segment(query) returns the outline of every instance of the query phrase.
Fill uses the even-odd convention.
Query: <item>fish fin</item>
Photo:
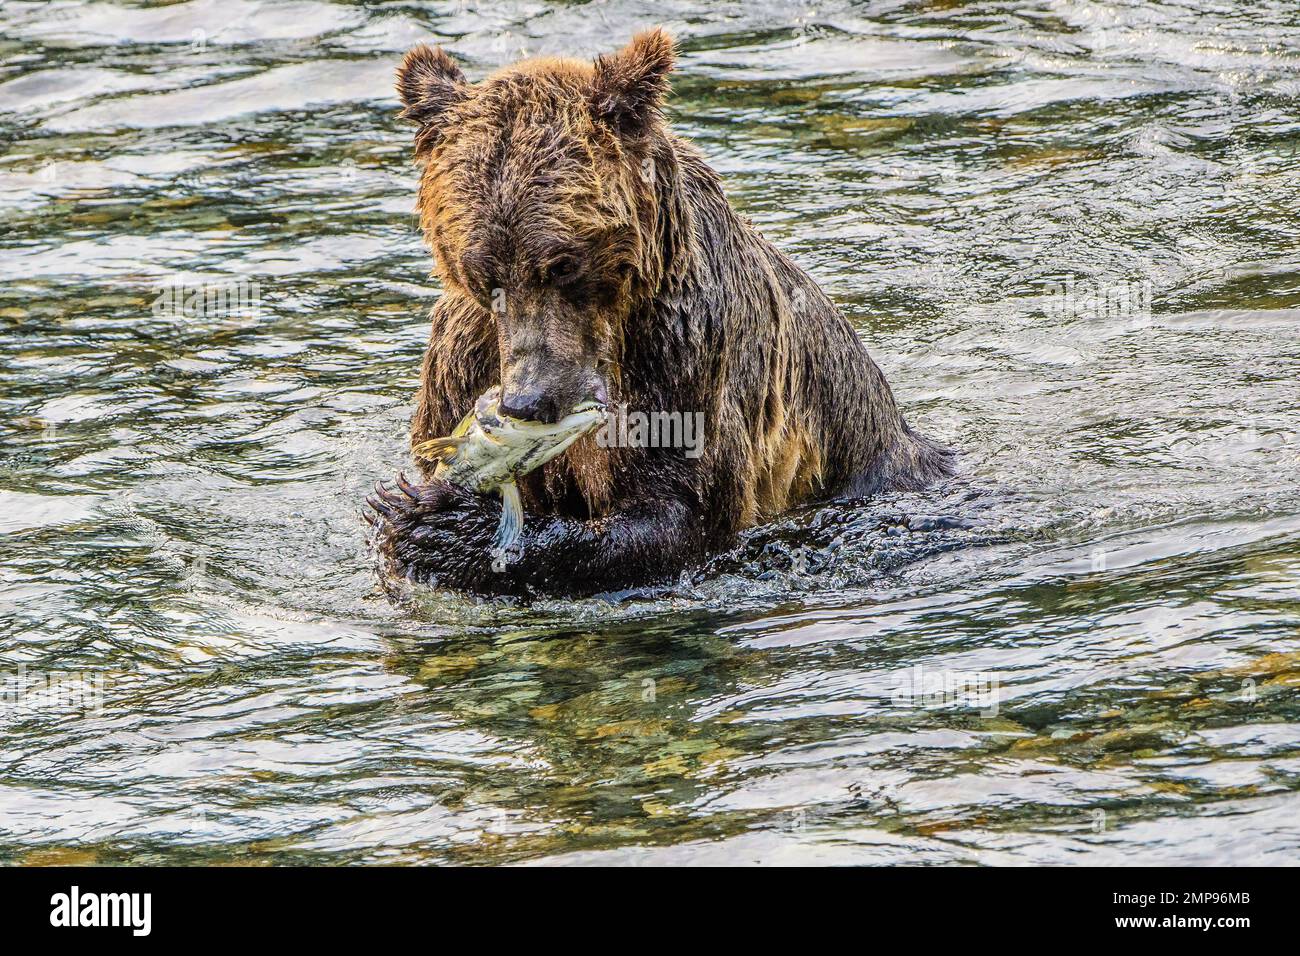
[[[428,440],[412,447],[412,452],[416,457],[427,460],[444,462],[448,461],[454,456],[466,439],[461,437],[449,436]]]
[[[502,513],[494,545],[495,549],[500,552],[506,552],[516,543],[522,532],[524,515],[520,493],[516,483],[512,481],[499,485],[502,501]]]

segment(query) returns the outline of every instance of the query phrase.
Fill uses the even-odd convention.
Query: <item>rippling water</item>
[[[0,12],[0,669],[0,859],[15,862],[1296,862],[1300,841],[1300,424],[1300,227],[1298,223],[1300,12],[1291,0],[672,2],[350,4],[197,0],[166,5],[7,0]],[[439,38],[478,76],[527,52],[592,55],[660,22],[682,43],[670,117],[724,175],[733,202],[847,309],[918,428],[963,450],[962,478],[936,491],[793,515],[670,588],[631,599],[498,608],[432,594],[396,608],[378,592],[357,505],[372,482],[410,465],[404,437],[435,289],[412,216],[416,175],[390,83],[399,53],[420,39]],[[232,282],[257,292],[256,310],[185,319],[151,308],[163,284]]]

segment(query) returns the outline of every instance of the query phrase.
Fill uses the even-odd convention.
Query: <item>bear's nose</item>
[[[537,421],[546,424],[555,424],[560,418],[560,408],[554,398],[539,390],[515,393],[509,392],[504,393],[499,406],[500,413],[505,416],[523,420]]]

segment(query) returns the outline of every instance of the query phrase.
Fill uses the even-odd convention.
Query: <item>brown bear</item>
[[[433,478],[378,489],[372,519],[386,575],[481,594],[592,594],[665,579],[734,541],[737,533],[802,502],[921,487],[951,472],[951,452],[909,429],[883,376],[851,326],[811,279],[730,208],[717,176],[695,149],[671,133],[660,114],[676,52],[670,36],[655,28],[592,63],[550,58],[526,60],[472,85],[442,49],[421,45],[408,52],[397,74],[404,117],[416,125],[414,155],[423,165],[417,210],[444,292],[435,305],[412,430],[413,444],[450,433],[483,391],[500,382],[503,414],[551,423],[586,398],[627,409],[701,416],[705,437],[698,450],[588,436],[519,483],[527,518],[521,555],[494,571],[492,545],[501,503]]]

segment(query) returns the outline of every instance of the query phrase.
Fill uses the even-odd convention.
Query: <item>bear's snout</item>
[[[607,390],[603,377],[595,371],[596,362],[588,356],[571,356],[564,342],[537,346],[534,339],[534,347],[521,351],[512,348],[507,354],[514,360],[502,360],[500,411],[505,416],[552,425],[569,414],[582,402],[595,399],[603,403]],[[513,336],[517,342],[526,343],[529,337]]]
[[[562,417],[564,412],[558,400],[552,395],[540,389],[508,390],[503,394],[499,407],[501,414],[513,418],[540,422],[546,424],[554,424]]]

